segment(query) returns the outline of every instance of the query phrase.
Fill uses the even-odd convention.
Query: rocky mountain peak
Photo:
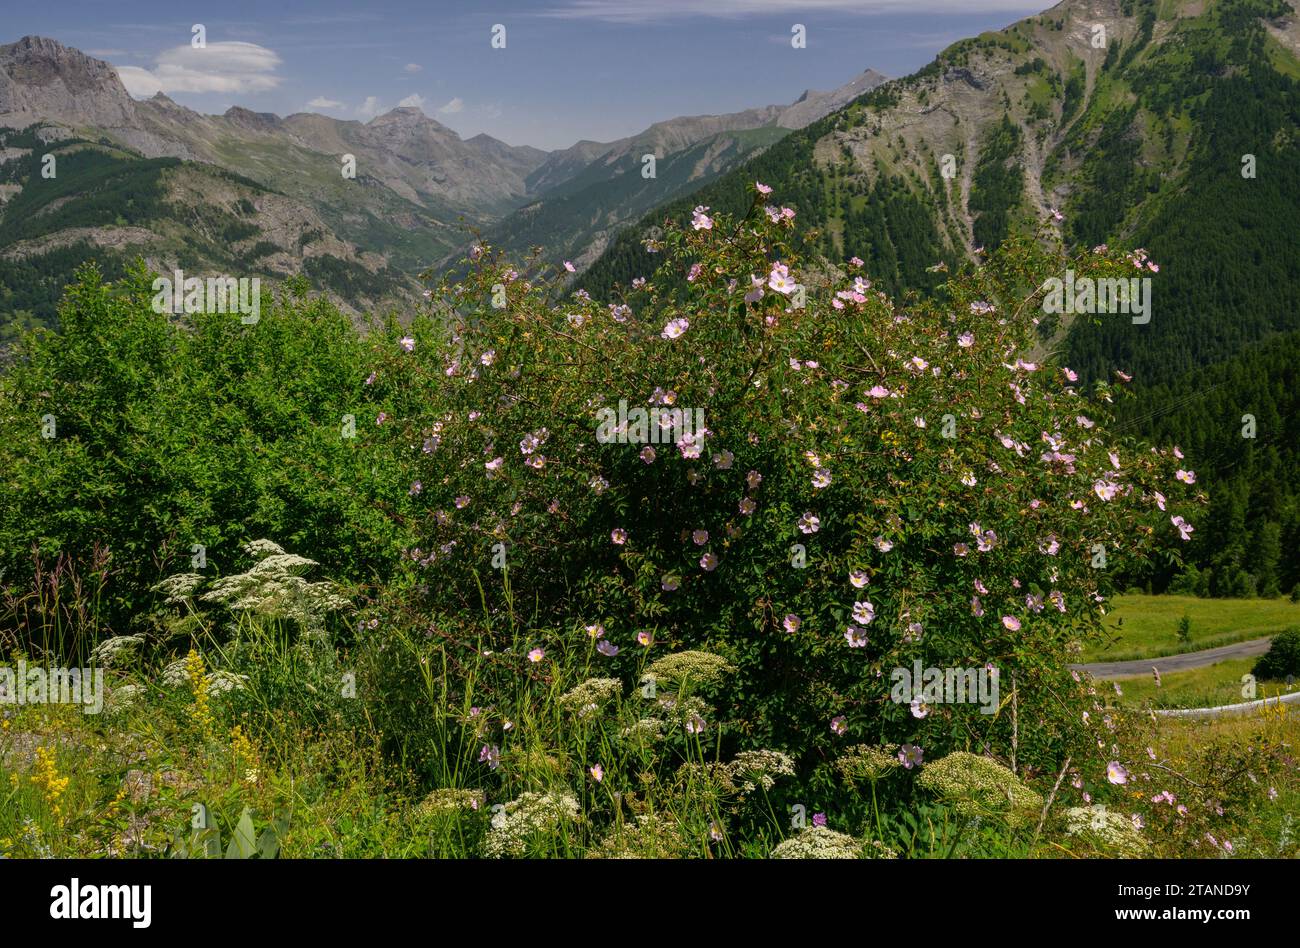
[[[842,86],[827,92],[811,89],[807,90],[792,103],[782,110],[777,122],[780,126],[794,129],[801,128],[846,105],[861,95],[888,81],[887,77],[872,69],[867,69]]]
[[[257,112],[238,106],[233,106],[224,113],[225,118],[244,128],[255,131],[274,131],[279,129],[282,124],[281,118],[273,113]]]
[[[55,120],[72,124],[118,127],[132,124],[134,113],[133,102],[113,66],[46,37],[26,36],[14,43],[0,46],[0,124],[22,126],[38,119]]]
[[[418,106],[399,106],[371,119],[367,124],[372,125],[387,125],[391,124],[414,125],[427,123],[435,125],[440,124],[428,117]]]

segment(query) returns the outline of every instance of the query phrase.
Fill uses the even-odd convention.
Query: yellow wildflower
[[[33,784],[39,788],[53,815],[57,818],[62,817],[61,799],[69,784],[71,778],[60,776],[53,752],[43,747],[37,747],[36,752],[36,764],[31,779]]]
[[[242,725],[236,725],[230,732],[231,742],[231,754],[237,768],[240,764],[254,765],[246,769],[255,772],[258,761],[258,755],[252,742],[242,729]]]
[[[214,723],[209,705],[208,688],[210,678],[207,674],[203,660],[196,650],[191,649],[185,660],[185,672],[194,700],[191,710],[191,718],[205,737],[211,734]]]

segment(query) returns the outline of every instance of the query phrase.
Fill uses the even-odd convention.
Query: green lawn
[[[1131,706],[1143,707],[1148,703],[1155,708],[1180,708],[1211,707],[1238,703],[1249,699],[1242,694],[1242,677],[1250,673],[1257,658],[1234,659],[1187,671],[1163,674],[1161,687],[1156,687],[1152,674],[1116,680],[1122,690],[1122,702]],[[1259,681],[1256,685],[1255,698],[1272,697],[1286,692],[1285,682]]]
[[[1300,626],[1300,605],[1285,599],[1204,599],[1186,596],[1121,595],[1112,600],[1112,610],[1106,618],[1109,639],[1084,649],[1082,662],[1113,661],[1158,657],[1205,649],[1273,634],[1291,626]],[[1180,620],[1185,612],[1191,619],[1191,644],[1180,643],[1177,632]]]

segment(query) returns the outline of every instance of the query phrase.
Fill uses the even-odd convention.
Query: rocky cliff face
[[[523,200],[527,190],[525,178],[545,158],[545,153],[529,148],[518,149],[485,135],[479,135],[468,141],[414,107],[400,107],[376,117],[364,125],[350,125],[346,139],[369,156],[378,177],[400,179],[420,192],[432,194],[452,203],[488,211],[500,211]]]
[[[134,103],[112,66],[51,39],[29,35],[12,44],[0,46],[0,126],[23,127],[39,120],[52,120],[76,126],[116,127],[133,125]]]
[[[872,69],[867,69],[849,82],[834,90],[827,92],[808,90],[796,101],[782,110],[776,123],[784,128],[801,129],[843,107],[855,99],[888,81],[888,77]]]

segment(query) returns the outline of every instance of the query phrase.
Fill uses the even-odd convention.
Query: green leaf
[[[235,829],[231,843],[226,853],[226,858],[251,858],[256,850],[254,827],[249,809],[245,808]]]
[[[208,829],[199,831],[196,835],[196,839],[201,840],[207,856],[211,858],[221,858],[221,846],[220,831],[215,826]]]
[[[260,859],[273,859],[277,857],[280,846],[278,835],[275,827],[267,827],[257,839],[257,854]]]

